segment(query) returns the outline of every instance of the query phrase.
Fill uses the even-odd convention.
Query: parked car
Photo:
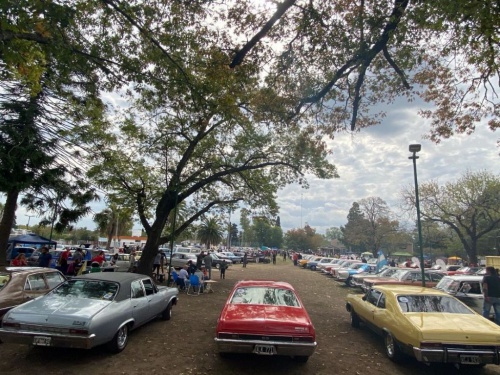
[[[14,307],[47,293],[55,287],[66,280],[65,276],[60,272],[54,269],[38,267],[7,267],[5,271],[0,271],[0,319],[8,311]]]
[[[210,253],[210,255],[212,258],[212,267],[217,268],[219,268],[221,263],[224,263],[228,265],[228,266],[232,264],[232,261],[228,259],[223,259],[214,253]]]
[[[363,282],[365,278],[382,277],[389,277],[391,276],[399,270],[401,270],[400,268],[396,267],[384,267],[377,273],[367,273],[357,274],[352,276],[351,285],[351,286],[356,287],[360,287],[358,288],[362,289]]]
[[[169,264],[171,259],[171,266],[175,268],[181,268],[188,264],[189,259],[190,260],[196,264],[197,260],[196,254],[188,253],[176,253],[172,254],[171,258],[167,258],[166,261],[167,265]]]
[[[21,253],[25,254],[26,259],[29,259],[30,257],[37,249],[33,247],[14,247],[14,248],[10,250],[10,255],[8,252],[7,257],[7,261],[11,261],[17,257]]]
[[[435,288],[436,289],[447,293],[455,297],[470,307],[479,314],[482,315],[484,299],[484,296],[482,292],[482,284],[483,276],[467,275],[455,275],[451,276],[446,276],[442,278]],[[494,317],[492,313],[490,317]]]
[[[388,284],[396,284],[421,285],[422,281],[422,271],[419,269],[401,269],[395,273],[390,277],[368,278],[364,279],[362,288],[365,292],[375,285]],[[438,271],[425,270],[424,273],[426,287],[432,287],[436,286],[439,281],[446,275]]]
[[[101,272],[79,276],[66,281],[44,296],[14,308],[5,314],[0,331],[0,339],[5,342],[24,344],[36,346],[76,348],[88,349],[105,343],[109,350],[116,353],[122,351],[127,345],[129,331],[137,328],[158,316],[166,320],[170,320],[172,307],[177,303],[178,289],[157,286],[149,276],[132,273]]]
[[[376,270],[376,265],[365,263],[356,263],[346,269],[342,268],[338,269],[336,281],[343,282],[348,286],[354,286],[352,283],[352,276],[359,274],[373,274]]]
[[[328,262],[322,262],[318,263],[317,267],[316,267],[318,271],[324,272],[324,270],[328,267],[338,263],[342,260],[341,259],[335,258],[327,258],[330,259]]]
[[[333,258],[322,257],[318,258],[320,259],[316,258],[314,260],[310,261],[306,264],[306,268],[315,271],[321,263],[322,264],[326,264],[330,262]]]
[[[481,366],[487,364],[500,364],[500,341],[500,327],[479,315],[459,300],[439,290],[405,285],[380,285],[369,289],[366,295],[347,295],[346,309],[350,314],[352,327],[358,328],[361,322],[384,338],[386,356],[394,361],[398,361],[409,355],[421,362],[430,363],[447,363],[460,365]]]
[[[330,272],[330,276],[336,279],[340,270],[345,270],[349,268],[350,268],[356,264],[362,264],[362,262],[358,260],[349,260],[341,264],[339,262],[338,267],[334,266],[331,268]]]
[[[221,254],[223,255],[230,260],[235,264],[238,263],[242,263],[242,257],[238,256],[231,252],[223,251],[225,252],[221,252],[217,253],[217,255]]]
[[[436,264],[429,269],[433,270],[442,271],[446,273],[447,275],[451,275],[455,274],[457,270],[461,268],[461,266],[459,265],[449,265],[443,266]]]
[[[314,352],[317,345],[315,329],[303,304],[290,284],[284,282],[268,281],[253,281],[249,280],[237,282],[231,292],[222,310],[218,320],[215,340],[219,353],[252,353],[260,355],[272,355],[293,356],[297,361],[306,362]]]

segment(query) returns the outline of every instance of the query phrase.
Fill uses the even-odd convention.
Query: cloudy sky
[[[421,143],[422,147],[417,164],[418,182],[437,180],[442,183],[457,179],[468,169],[473,171],[487,170],[493,173],[499,173],[500,151],[496,144],[500,134],[491,132],[485,124],[478,125],[474,135],[457,135],[437,145],[423,138],[430,128],[417,114],[418,107],[413,107],[401,100],[387,109],[387,116],[382,124],[353,134],[346,133],[337,135],[329,144],[332,151],[331,159],[337,167],[340,178],[331,180],[321,180],[309,178],[310,187],[307,191],[296,185],[291,185],[279,192],[280,217],[283,230],[302,227],[307,223],[321,233],[325,233],[327,228],[345,225],[348,212],[354,201],[373,196],[383,198],[401,221],[410,219],[397,210],[402,187],[413,184],[413,166],[407,146],[411,143]],[[23,207],[19,207],[17,214],[17,222],[22,225],[28,223],[28,215]],[[90,216],[78,222],[77,226],[94,229],[95,225]],[[103,203],[97,203],[92,207],[96,212],[103,209]],[[30,220],[30,225],[38,224],[39,218],[33,216]],[[239,223],[239,213],[235,212],[231,221]],[[134,228],[140,229],[138,222]]]
[[[369,128],[355,134],[339,134],[330,144],[333,153],[331,159],[337,167],[340,178],[331,180],[310,179],[310,189],[304,190],[298,186],[289,186],[280,192],[279,197],[281,225],[285,231],[292,228],[302,227],[306,222],[320,233],[325,233],[327,228],[345,225],[347,221],[347,214],[354,201],[373,196],[379,197],[386,201],[393,212],[403,220],[409,218],[398,210],[401,188],[414,185],[413,168],[413,161],[407,158],[411,155],[408,149],[409,144],[416,142],[422,145],[417,162],[418,183],[435,180],[441,183],[458,179],[467,170],[475,171],[486,170],[498,175],[500,158],[496,143],[500,135],[489,130],[485,124],[478,126],[473,135],[457,135],[436,145],[422,137],[429,132],[429,125],[417,115],[417,108],[401,101],[391,107],[382,125]]]

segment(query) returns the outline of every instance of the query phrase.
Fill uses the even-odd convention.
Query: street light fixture
[[[422,276],[422,286],[425,287],[425,272],[424,261],[423,246],[421,225],[420,210],[419,198],[417,176],[416,159],[420,158],[415,154],[421,150],[421,144],[409,144],[409,150],[413,154],[408,158],[413,160],[414,173],[415,191],[416,202],[417,218],[418,233],[419,237],[420,257],[420,264]]]

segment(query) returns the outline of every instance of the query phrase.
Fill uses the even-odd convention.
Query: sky
[[[373,196],[382,198],[400,221],[412,219],[398,210],[401,188],[414,185],[413,166],[408,147],[411,143],[420,143],[422,147],[417,162],[417,174],[419,183],[435,180],[443,184],[449,181],[455,181],[467,170],[475,171],[486,170],[495,174],[499,174],[500,150],[497,145],[500,134],[488,130],[486,124],[479,124],[472,135],[456,135],[437,144],[425,139],[424,135],[429,133],[429,124],[417,115],[418,107],[416,102],[409,104],[402,100],[386,108],[387,115],[382,124],[364,129],[360,132],[337,134],[334,140],[327,142],[332,152],[331,161],[336,165],[340,178],[328,180],[321,180],[314,177],[309,178],[309,189],[305,190],[297,185],[290,185],[279,191],[278,198],[280,221],[284,232],[294,228],[301,228],[307,223],[323,235],[328,228],[346,225],[348,212],[354,201]],[[17,224],[26,225],[30,219],[30,225],[38,224],[39,218],[35,217],[29,219],[24,208],[20,206],[17,212]],[[96,228],[91,215],[77,223],[77,227]],[[104,202],[93,204],[93,209],[96,213],[104,208]],[[239,224],[239,212],[232,215],[232,222]],[[133,227],[140,230],[140,223]]]

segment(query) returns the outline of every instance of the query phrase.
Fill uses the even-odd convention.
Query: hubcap
[[[125,346],[127,339],[127,327],[125,326],[119,329],[121,330],[118,331],[117,340],[117,345],[121,348],[123,348]]]
[[[389,355],[390,356],[392,357],[394,354],[394,343],[393,339],[391,335],[387,335],[386,338],[386,348]]]

